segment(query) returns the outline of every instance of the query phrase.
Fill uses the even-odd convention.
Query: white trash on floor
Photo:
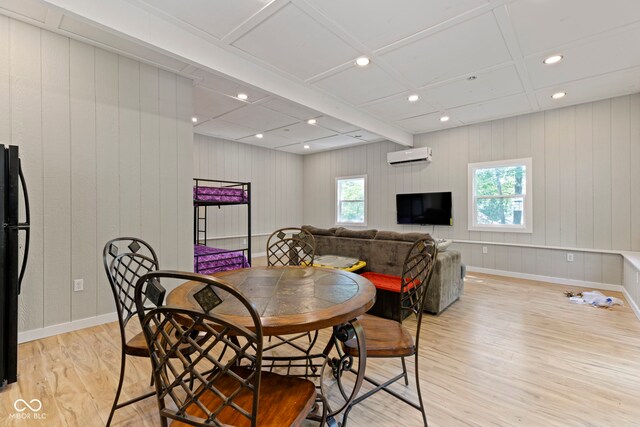
[[[580,304],[589,304],[595,307],[610,307],[614,305],[624,305],[624,303],[621,299],[613,297],[608,297],[600,292],[598,291],[589,291],[587,292],[583,292],[574,296],[570,296],[569,300],[573,303]]]

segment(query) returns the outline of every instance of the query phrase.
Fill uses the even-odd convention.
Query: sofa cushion
[[[363,260],[367,262],[371,257],[371,246],[370,242],[374,240],[368,240],[348,238],[341,238],[333,236],[326,236],[318,235],[315,236],[316,246],[316,256],[327,255],[338,255],[355,258],[359,260]]]
[[[431,237],[428,233],[421,233],[415,232],[403,233],[392,231],[380,231],[375,235],[375,240],[384,240],[399,241],[414,242],[418,240]]]
[[[327,229],[319,228],[309,225],[303,225],[301,228],[306,231],[313,235],[332,236],[334,236],[337,229],[338,228],[331,228]]]
[[[359,239],[374,239],[374,238],[378,232],[377,230],[352,230],[340,227],[336,230],[335,235],[337,237],[345,237]]]
[[[367,261],[368,265],[368,270],[384,274],[399,276],[402,274],[402,268],[407,255],[412,245],[410,242],[382,240],[370,240],[371,246],[370,257]]]

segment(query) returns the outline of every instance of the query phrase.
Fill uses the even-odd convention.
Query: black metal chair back
[[[386,358],[401,358],[402,372],[394,377],[381,383],[365,375],[364,380],[372,384],[374,388],[359,396],[348,404],[343,416],[343,425],[346,425],[349,414],[353,407],[377,392],[383,390],[421,412],[425,427],[427,426],[426,412],[423,403],[420,385],[419,353],[420,345],[419,341],[424,307],[427,293],[438,252],[436,242],[430,237],[416,241],[411,247],[404,261],[401,278],[400,318],[398,322],[394,320],[380,319],[374,322],[375,316],[363,316],[363,322],[367,322],[370,326],[365,329],[365,336],[367,340],[372,339],[373,344],[366,343],[367,355],[371,349],[373,357]],[[416,386],[418,399],[417,403],[390,389],[390,385],[404,378],[405,386],[409,384],[405,358],[414,356]],[[416,331],[413,339],[409,330],[401,325],[404,315],[414,313],[417,317]],[[391,334],[384,332],[393,327],[397,334]],[[348,347],[350,358],[353,354],[353,345]],[[336,378],[340,384],[342,374],[338,371]],[[357,357],[362,357],[360,348]],[[355,372],[349,365],[348,371]],[[338,386],[341,391],[343,386]]]
[[[400,300],[402,316],[400,318],[400,322],[409,314],[413,313],[417,316],[416,349],[419,338],[421,321],[428,288],[438,251],[436,242],[431,237],[417,240],[410,249],[404,261],[401,279],[401,298]]]
[[[130,237],[122,237],[108,241],[103,250],[103,259],[104,267],[112,289],[116,306],[123,344],[126,342],[126,326],[131,318],[138,313],[134,298],[136,284],[139,278],[148,273],[159,269],[158,259],[156,253],[150,245],[141,239]],[[150,294],[150,298],[145,302],[146,310],[162,304],[164,297],[164,291],[159,294]],[[163,291],[160,287],[155,289]]]
[[[135,286],[139,278],[148,272],[158,270],[158,258],[152,247],[143,240],[132,237],[120,237],[107,242],[103,250],[103,263],[114,298],[119,324],[121,344],[121,364],[119,381],[111,410],[106,425],[110,425],[116,410],[153,395],[153,393],[148,393],[131,399],[123,403],[119,403],[124,379],[127,354],[140,356],[147,355],[146,349],[141,349],[134,345],[129,347],[126,328],[130,319],[138,312],[135,302]],[[145,301],[145,306],[149,309],[161,304],[164,298],[164,290],[158,283]]]
[[[316,244],[314,236],[301,228],[283,228],[272,233],[267,242],[267,260],[268,266],[288,266],[305,265],[312,266],[315,255]]]
[[[169,271],[158,271],[147,274],[139,279],[136,288],[136,300],[140,311],[144,300],[143,290],[159,280],[174,279],[199,282],[206,286],[211,298],[220,300],[224,304],[236,307],[244,307],[254,322],[252,330],[235,324],[213,312],[209,314],[203,312],[169,307],[159,307],[148,312],[142,321],[143,329],[150,352],[161,418],[164,426],[168,418],[196,426],[222,426],[217,418],[224,411],[225,417],[234,416],[250,420],[252,427],[256,425],[262,361],[262,342],[263,336],[260,318],[255,309],[244,295],[222,280],[212,277],[192,273]],[[204,343],[199,343],[196,338],[204,333],[211,337]],[[240,368],[241,363],[251,368]],[[189,354],[184,354],[185,349],[190,349]]]

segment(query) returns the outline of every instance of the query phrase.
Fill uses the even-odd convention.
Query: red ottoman
[[[401,277],[371,272],[366,272],[361,275],[373,283],[377,290],[376,295],[376,300],[374,306],[367,312],[368,314],[393,320],[400,321],[402,313],[400,308],[401,288]],[[410,314],[409,311],[405,311],[404,319]],[[408,287],[412,287],[411,283]]]

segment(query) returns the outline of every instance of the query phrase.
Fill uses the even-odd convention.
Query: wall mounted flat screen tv
[[[430,193],[396,194],[397,224],[440,225],[445,225],[449,226],[453,225],[452,216],[452,192],[434,192]]]

